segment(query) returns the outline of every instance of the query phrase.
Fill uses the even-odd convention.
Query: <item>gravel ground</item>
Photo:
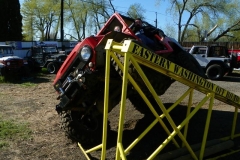
[[[27,87],[20,84],[16,84],[6,83],[0,84],[0,116],[6,119],[12,119],[17,122],[28,122],[29,126],[33,133],[32,138],[26,141],[18,140],[13,139],[9,141],[10,146],[0,150],[0,159],[9,160],[48,160],[52,159],[65,160],[84,160],[85,158],[76,143],[74,143],[66,138],[63,132],[60,128],[60,120],[55,110],[55,105],[58,103],[56,99],[56,94],[52,86],[55,75],[43,75],[30,81],[36,85]],[[215,99],[209,131],[208,140],[216,139],[230,135],[234,109],[235,108]],[[128,145],[152,122],[153,118],[152,114],[143,114],[137,111],[128,100],[127,102],[124,128],[123,143],[124,148]],[[159,125],[143,138],[139,144],[134,147],[128,155],[126,159],[135,160],[146,159],[163,141],[166,137],[166,134]],[[191,145],[201,143],[208,107],[208,103],[201,108],[201,109],[192,119],[189,124],[188,141]],[[116,147],[116,139],[118,126],[119,104],[110,112],[109,117],[111,131],[108,135],[107,154],[106,159],[115,159]],[[170,105],[189,88],[176,81],[163,96],[160,97],[166,108]],[[240,96],[240,73],[236,73],[231,77],[225,77],[220,81],[214,81],[212,82]],[[185,116],[186,112],[187,98],[175,109],[171,112],[171,116],[177,125],[181,122]],[[204,95],[197,91],[194,94],[194,105],[201,100]],[[171,142],[161,153],[171,150],[176,150],[176,147]],[[100,155],[101,151],[96,151],[91,154],[91,159],[100,159]],[[240,154],[238,153],[220,159],[235,160]],[[239,143],[236,140],[234,148],[237,149],[240,147]],[[236,130],[240,133],[240,128],[237,124]],[[180,142],[178,138],[175,139]],[[240,122],[238,119],[238,125]]]

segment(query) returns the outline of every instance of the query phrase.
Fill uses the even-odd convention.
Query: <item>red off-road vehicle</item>
[[[125,39],[132,39],[142,45],[139,39],[134,35],[134,19],[115,13],[109,19],[100,31],[95,36],[91,36],[78,43],[67,58],[59,70],[54,81],[54,87],[58,94],[59,104],[56,105],[56,109],[61,117],[62,122],[62,127],[70,138],[77,140],[81,143],[86,143],[102,136],[96,131],[101,131],[102,127],[102,120],[104,93],[105,66],[106,52],[104,48],[108,39],[113,39],[117,42],[121,42]],[[199,75],[204,77],[205,74],[196,60],[189,54],[174,40],[164,35],[160,29],[151,38],[156,41],[156,48],[149,48],[149,49],[162,56]],[[121,74],[114,60],[112,60],[112,67],[110,71],[109,108],[113,108],[119,103],[121,92],[121,85],[122,81]],[[143,70],[158,94],[161,95],[165,92],[174,81],[170,78],[151,69],[142,66]],[[145,110],[138,103],[143,103],[138,93],[129,84],[128,97],[136,108],[145,113]],[[131,74],[145,93],[151,100],[151,95],[145,86],[143,81],[139,78],[137,73],[131,67]],[[114,26],[120,26],[121,32],[114,31]],[[144,21],[144,25],[149,25],[155,30],[157,29]],[[119,57],[120,61],[123,57]]]

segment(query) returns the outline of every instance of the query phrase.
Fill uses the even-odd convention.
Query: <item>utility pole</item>
[[[60,30],[61,34],[60,37],[61,35],[61,40],[62,50],[65,50],[65,46],[63,44],[64,35],[63,24],[63,18],[64,18],[63,14],[64,2],[63,1],[65,0],[61,0],[61,28],[60,26],[61,30],[61,32]]]
[[[155,25],[157,29],[157,12],[155,12],[156,14],[156,16]]]
[[[32,45],[33,47],[33,38],[34,40],[33,35],[33,15],[31,15],[31,33]]]

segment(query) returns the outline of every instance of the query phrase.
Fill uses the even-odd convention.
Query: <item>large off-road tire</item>
[[[222,69],[221,65],[217,64],[212,64],[214,65],[211,65],[207,68],[206,73],[208,78],[212,80],[218,80],[222,78],[223,76],[223,67]]]
[[[93,144],[101,142],[103,125],[103,120],[102,115],[100,115],[96,117],[94,117],[90,115],[83,117],[83,115],[78,111],[73,111],[67,110],[69,111],[65,111],[59,112],[59,113],[61,120],[61,128],[65,131],[65,135],[70,139],[76,142],[78,142],[82,144]]]
[[[165,92],[170,86],[174,81],[174,80],[169,77],[162,74],[145,66],[141,65],[140,66],[143,71],[153,87],[158,95],[161,95],[165,93]],[[130,83],[129,84],[127,98],[129,99],[136,109],[142,113],[146,113],[150,112],[149,108],[146,106],[144,101]],[[152,95],[148,89],[144,82],[130,61],[129,66],[129,72],[130,74],[141,89],[151,102],[151,103],[155,103],[155,102]],[[116,71],[122,76],[123,74],[122,70],[120,68],[114,60],[112,58],[112,65],[115,66]],[[124,57],[119,54],[114,54],[117,56],[121,63],[125,62],[124,61]]]
[[[166,58],[169,60],[186,69],[204,78],[207,78],[204,71],[196,59],[190,54],[185,51],[180,51],[182,52],[174,53],[173,53],[169,56]]]
[[[175,80],[167,76],[149,68],[145,66],[141,65],[141,67],[143,71],[158,95],[163,95]],[[200,76],[204,78],[206,78],[205,73],[197,61],[191,55],[184,51],[177,53],[172,53],[172,55],[168,56],[167,59],[187,69]],[[143,100],[135,90],[130,90],[129,88],[128,93],[128,97],[129,99],[132,103],[140,112],[145,113],[150,111],[148,107],[146,107],[145,103]],[[142,79],[137,72],[131,63],[129,63],[129,72],[133,78],[135,80],[142,90],[146,95],[152,104],[155,104],[155,101]],[[114,65],[116,70],[118,71],[120,75],[122,75],[122,71],[121,70],[114,60],[112,58],[112,65]],[[123,58],[120,54],[116,54],[119,60],[123,63]],[[133,87],[128,87],[131,88]]]
[[[48,73],[53,74],[57,73],[57,72],[59,68],[58,64],[54,62],[50,62],[49,64],[48,62],[47,69]]]
[[[85,83],[87,89],[80,90],[79,94],[76,96],[75,100],[70,107],[66,110],[57,110],[61,118],[61,127],[65,132],[66,136],[70,139],[74,141],[80,142],[82,144],[93,144],[100,143],[102,139],[103,118],[104,106],[104,80],[105,73],[104,75],[104,70],[99,70],[98,72],[90,74],[86,74],[85,77],[87,80]],[[110,112],[112,108],[118,105],[120,100],[121,94],[121,87],[118,87],[122,84],[121,78],[113,67],[111,70],[111,75],[109,87],[109,92],[108,111]],[[83,101],[85,106],[81,105]],[[108,129],[110,129],[109,124],[108,125]]]
[[[174,81],[174,80],[169,77],[162,74],[145,66],[141,65],[140,64],[141,68],[147,77],[150,82],[153,86],[158,95],[161,95],[165,93],[165,92],[170,86]],[[145,84],[140,76],[130,61],[129,66],[129,73],[141,88],[143,90],[147,92],[148,90]],[[112,58],[112,65],[115,66],[116,71],[122,76],[123,75],[122,71],[115,61]],[[119,54],[115,54],[123,65],[124,62],[124,57]]]

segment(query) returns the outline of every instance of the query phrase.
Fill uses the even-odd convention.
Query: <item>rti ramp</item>
[[[117,43],[110,39],[107,43],[105,48],[107,53],[106,58],[105,88],[104,101],[103,133],[102,144],[88,150],[84,150],[80,143],[79,146],[85,155],[87,159],[90,159],[88,155],[90,153],[97,150],[102,149],[101,160],[106,160],[106,154],[107,131],[108,109],[109,85],[110,63],[110,59],[113,58],[123,72],[122,96],[121,98],[119,122],[118,135],[116,142],[116,159],[127,159],[126,156],[134,146],[138,144],[141,140],[156,124],[160,124],[167,134],[168,135],[164,141],[159,145],[147,159],[151,160],[157,157],[171,140],[177,148],[185,147],[193,159],[197,159],[202,160],[204,156],[206,146],[209,127],[214,100],[217,99],[235,107],[235,112],[233,117],[232,130],[229,137],[225,137],[226,140],[233,139],[239,136],[235,132],[238,110],[240,106],[240,97],[209,81],[189,71],[162,57],[130,40],[125,40],[123,44]],[[127,86],[129,82],[132,84],[146,103],[156,119],[128,146],[124,148],[122,143],[123,139],[123,127],[125,115],[125,106],[127,90]],[[142,70],[140,64],[148,67],[172,78],[190,87],[170,108],[166,108]],[[191,119],[208,100],[210,100],[203,137],[199,153],[195,153],[187,141],[188,125]],[[163,114],[158,115],[154,108],[138,85],[128,72],[129,62],[131,62],[141,77],[152,94]],[[170,114],[170,113],[187,95],[189,98],[187,112],[185,119],[181,122],[174,122]],[[194,89],[201,92],[206,96],[191,110]],[[119,60],[116,54],[120,54],[125,57],[123,65]],[[171,128],[167,128],[167,125],[162,121],[165,117],[171,126]],[[180,138],[181,142],[177,142],[175,138],[176,134]]]
[[[131,53],[135,60],[139,63],[147,66],[176,80],[182,83],[203,93],[208,93],[210,92],[215,94],[215,98],[228,104],[232,105],[236,107],[240,107],[240,97],[209,81],[185,69],[170,61],[139,45],[129,40],[130,41],[125,41],[121,50],[121,52],[127,53],[125,52]],[[158,68],[161,67],[161,69]],[[114,44],[113,47],[114,49]]]

